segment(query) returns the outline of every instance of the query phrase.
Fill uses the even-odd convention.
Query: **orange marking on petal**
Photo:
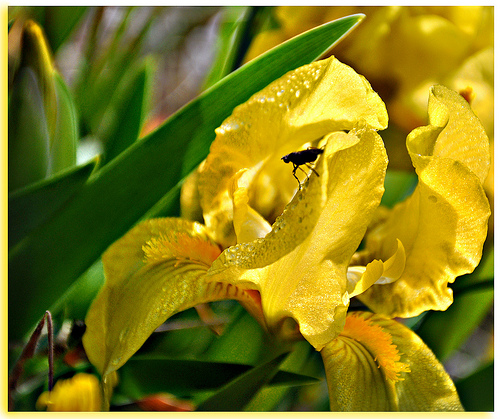
[[[167,235],[162,235],[154,237],[145,244],[143,248],[146,263],[162,262],[169,259],[177,259],[176,267],[187,260],[193,263],[202,264],[209,267],[220,254],[221,250],[216,244],[198,237],[193,237],[185,233],[175,233]]]
[[[400,377],[400,372],[410,372],[408,364],[399,361],[401,357],[396,345],[392,344],[392,336],[381,327],[371,321],[355,315],[349,315],[346,319],[345,327],[341,334],[355,340],[360,343],[374,356],[374,360],[383,371],[387,380],[398,381],[405,379]]]
[[[470,105],[475,97],[475,93],[472,87],[468,86],[465,88],[460,90],[459,93]]]

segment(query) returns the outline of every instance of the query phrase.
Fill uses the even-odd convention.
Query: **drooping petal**
[[[381,198],[387,158],[381,137],[372,129],[365,128],[355,130],[348,134],[341,132],[333,133],[329,136],[324,152],[317,161],[315,169],[320,176],[312,175],[273,225],[272,230],[265,238],[227,248],[214,263],[209,271],[208,280],[229,281],[238,286],[257,289],[261,293],[263,309],[268,325],[272,331],[279,333],[284,320],[290,317],[298,323],[302,335],[318,350],[342,330],[349,299],[347,289],[347,267],[366,230],[368,224]]]
[[[458,276],[472,272],[481,259],[483,243],[486,237],[490,209],[483,187],[489,164],[489,145],[483,129],[463,98],[443,87],[432,88],[429,108],[431,125],[414,130],[408,137],[408,148],[419,178],[418,184],[412,195],[404,202],[395,206],[382,223],[366,236],[366,249],[373,258],[385,260],[390,254],[395,239],[401,240],[406,253],[406,266],[401,278],[390,284],[373,286],[357,297],[374,311],[392,316],[411,317],[430,309],[444,310],[453,302],[452,291],[446,286]]]
[[[434,355],[415,333],[401,324],[383,316],[365,312],[358,312],[348,315],[344,329],[338,337],[327,344],[321,352],[323,358],[329,390],[331,410],[339,411],[463,411],[454,384]]]
[[[210,240],[205,228],[200,224],[184,220],[164,218],[148,220],[136,226],[109,248],[103,256],[103,260],[106,282],[89,310],[85,321],[87,327],[83,341],[88,358],[104,377],[121,366],[134,354],[157,327],[173,314],[204,302],[225,299],[243,300],[250,304],[254,301],[249,296],[235,286],[217,283],[207,283],[205,279],[206,272],[213,261],[220,253],[219,247]]]
[[[298,150],[305,144],[317,141],[330,132],[351,129],[363,120],[368,127],[376,129],[386,128],[388,119],[385,106],[366,80],[349,67],[332,57],[302,67],[286,74],[236,108],[233,113],[216,131],[217,136],[211,147],[210,153],[199,174],[199,187],[205,223],[215,234],[215,240],[226,247],[235,243],[232,221],[232,204],[228,194],[230,178],[242,168],[255,169],[253,194],[249,194],[251,200],[250,205],[267,219],[273,214],[276,206],[280,206],[278,215],[289,201],[297,185],[293,178],[284,175],[292,170],[279,159],[284,155]]]

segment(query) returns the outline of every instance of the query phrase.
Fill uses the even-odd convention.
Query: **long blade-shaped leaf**
[[[138,397],[161,392],[171,392],[175,394],[190,393],[201,391],[215,391],[235,380],[252,370],[252,366],[244,364],[238,364],[226,362],[210,362],[187,359],[180,359],[137,357],[132,357],[120,370],[120,386],[129,396]],[[276,386],[292,386],[309,384],[319,381],[314,377],[283,371],[277,371],[273,379],[269,381],[269,385]]]
[[[235,411],[242,410],[248,404],[261,388],[269,382],[279,370],[279,367],[288,354],[285,353],[243,374],[229,383],[203,403],[198,407],[197,411]]]
[[[9,333],[12,338],[18,338],[24,335],[49,306],[59,297],[70,284],[91,265],[110,244],[121,236],[149,209],[199,163],[207,154],[214,137],[214,131],[237,105],[247,100],[250,96],[287,72],[317,59],[360,21],[364,15],[353,15],[315,28],[278,46],[245,65],[210,88],[175,114],[158,129],[142,140],[135,143],[93,176],[78,195],[46,225],[24,240],[9,257]],[[31,299],[27,305],[26,300],[30,295]]]
[[[241,39],[244,35],[246,30],[254,22],[252,21],[255,15],[251,7],[234,6],[226,9],[221,25],[217,41],[218,43],[218,53],[210,71],[204,83],[205,88],[210,87],[232,71],[236,67],[235,63],[238,57],[240,47],[242,44]]]
[[[9,225],[9,247],[15,244],[34,229],[44,222],[82,187],[96,165],[96,161],[92,161],[84,165],[73,168],[49,178],[28,186],[28,187],[18,190],[9,196],[8,208],[9,212],[8,227]]]

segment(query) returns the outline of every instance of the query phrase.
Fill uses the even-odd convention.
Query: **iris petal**
[[[430,350],[416,334],[402,324],[383,316],[366,312],[358,312],[348,315],[345,329],[338,337],[327,344],[321,353],[324,361],[329,390],[331,409],[337,411],[463,411],[453,382]]]
[[[85,321],[87,327],[83,341],[88,358],[104,376],[118,369],[134,354],[157,327],[173,314],[204,302],[225,299],[243,300],[249,304],[255,305],[251,297],[235,286],[217,283],[207,283],[205,277],[210,264],[220,253],[218,246],[211,241],[203,225],[179,219],[150,219],[136,226],[109,248],[103,256],[106,282],[90,308]]]
[[[446,310],[453,300],[452,291],[446,286],[458,276],[472,272],[482,257],[482,247],[486,237],[490,207],[483,188],[489,165],[489,145],[484,130],[466,102],[461,96],[439,85],[431,90],[429,109],[431,125],[415,129],[407,138],[408,148],[419,179],[418,185],[411,196],[393,208],[384,222],[368,233],[366,240],[366,250],[373,258],[385,260],[389,255],[395,239],[401,240],[406,253],[406,265],[401,278],[390,284],[373,286],[357,297],[374,311],[392,316],[409,317],[415,316],[427,310]]]

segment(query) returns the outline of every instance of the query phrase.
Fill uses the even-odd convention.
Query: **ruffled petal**
[[[482,184],[488,174],[490,162],[489,141],[483,126],[466,101],[461,95],[443,86],[436,85],[430,89],[428,109],[429,117],[429,125],[415,129],[407,137],[407,147],[417,174],[432,160],[439,158],[451,159],[461,163],[477,176]]]
[[[298,184],[288,175],[291,168],[280,160],[283,155],[299,150],[305,144],[314,143],[330,132],[352,129],[363,121],[369,128],[382,129],[387,126],[388,117],[384,104],[365,79],[349,67],[332,57],[302,67],[286,74],[236,108],[233,113],[216,131],[217,136],[211,147],[210,153],[199,174],[199,188],[205,223],[214,232],[216,241],[226,247],[236,243],[233,229],[231,200],[228,192],[232,176],[242,168],[254,169],[253,184],[249,193],[251,207],[272,222],[291,198]]]
[[[338,411],[463,411],[453,382],[433,354],[417,335],[400,323],[382,316],[366,312],[357,312],[349,315],[346,320],[346,326],[340,335],[325,346],[321,353],[324,362],[329,391],[331,410]]]
[[[204,302],[226,299],[243,300],[249,304],[253,303],[252,298],[243,291],[235,286],[213,282],[208,284],[205,278],[207,270],[220,253],[220,248],[210,240],[205,228],[198,223],[177,219],[150,219],[136,226],[111,246],[103,255],[103,260],[106,282],[90,308],[85,321],[87,327],[83,342],[88,358],[104,377],[120,367],[134,354],[157,327],[173,314]]]
[[[267,323],[273,332],[279,333],[284,320],[290,317],[298,323],[302,335],[316,348],[320,348],[342,330],[349,299],[347,288],[347,266],[362,238],[373,213],[380,202],[387,163],[387,158],[381,138],[373,129],[357,129],[348,134],[339,132],[330,135],[323,154],[318,159],[315,168],[319,176],[312,174],[304,185],[274,224],[271,231],[265,238],[227,248],[214,263],[209,271],[208,280],[231,282],[238,286],[256,289],[261,293],[263,309]]]
[[[433,87],[429,107],[431,125],[414,130],[408,137],[408,147],[419,178],[418,184],[412,195],[404,202],[395,206],[384,221],[367,234],[366,250],[373,258],[385,260],[390,255],[395,239],[401,240],[406,253],[406,267],[400,279],[387,285],[375,285],[357,297],[374,311],[392,316],[411,317],[430,309],[445,310],[453,302],[452,291],[446,286],[458,276],[472,272],[481,259],[483,243],[486,237],[490,208],[483,187],[489,163],[489,149],[488,140],[478,121],[463,98],[443,87]]]

